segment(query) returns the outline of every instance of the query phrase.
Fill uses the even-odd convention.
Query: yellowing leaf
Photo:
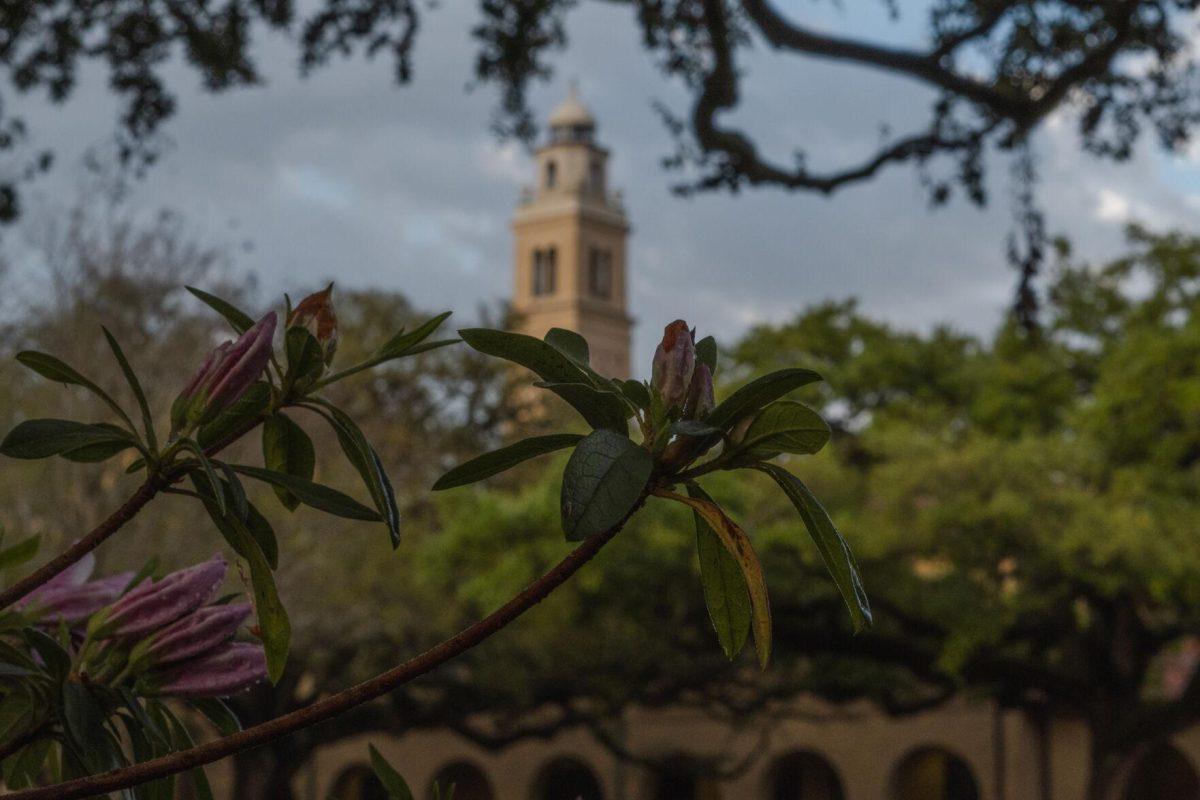
[[[659,496],[674,500],[690,507],[704,519],[720,539],[725,548],[737,561],[745,579],[750,598],[752,613],[752,627],[757,655],[761,666],[765,668],[769,661],[771,649],[772,625],[768,593],[761,564],[747,534],[714,502],[661,490],[656,492]]]

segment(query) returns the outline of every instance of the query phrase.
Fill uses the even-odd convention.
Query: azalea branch
[[[0,612],[35,590],[94,550],[131,520],[158,494],[165,491],[176,491],[169,488],[184,477],[183,473],[175,474],[169,469],[165,472],[152,472],[131,496],[102,522],[55,557],[28,575],[0,591]],[[205,455],[210,457],[239,439],[261,424],[263,416],[252,420],[242,428],[204,450]]]
[[[47,733],[48,729],[48,725],[43,723],[18,736],[6,742],[0,744],[0,762],[2,762],[10,756],[20,750],[24,747],[44,737]]]
[[[160,473],[154,473],[149,476],[127,500],[91,531],[46,563],[28,575],[0,591],[0,611],[7,608],[77,562],[114,534],[137,515],[155,496],[167,486],[167,481]]]
[[[387,694],[470,650],[501,630],[550,594],[596,555],[603,546],[616,536],[645,500],[644,493],[633,508],[615,525],[586,539],[561,561],[494,612],[419,655],[367,680],[347,688],[309,706],[210,742],[148,761],[96,775],[5,795],[8,800],[69,800],[118,791],[190,770],[251,749],[317,724]]]

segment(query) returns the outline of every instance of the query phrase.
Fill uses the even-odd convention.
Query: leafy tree
[[[1090,798],[1107,798],[1151,744],[1196,724],[1200,676],[1185,670],[1181,686],[1163,680],[1164,671],[1179,671],[1181,647],[1200,630],[1196,487],[1197,359],[1199,242],[1190,236],[1131,230],[1131,254],[1101,267],[1073,263],[1066,251],[1052,290],[1047,336],[1030,339],[1007,325],[989,343],[902,334],[872,340],[881,327],[855,318],[851,307],[817,309],[780,328],[754,331],[732,351],[749,372],[772,360],[832,350],[825,402],[861,419],[843,435],[825,480],[811,479],[833,503],[836,516],[856,537],[876,609],[876,626],[851,637],[829,597],[798,598],[783,619],[802,624],[779,630],[780,654],[792,642],[798,659],[812,659],[803,685],[832,697],[873,697],[895,711],[925,708],[965,689],[1034,714],[1083,720],[1092,735]],[[900,369],[872,380],[882,400],[864,403],[855,378],[879,359]]]

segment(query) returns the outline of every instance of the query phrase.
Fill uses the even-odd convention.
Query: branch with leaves
[[[568,432],[530,438],[473,459],[447,472],[433,487],[444,491],[493,476],[536,456],[571,448],[562,479],[561,529],[576,549],[499,609],[422,654],[291,713],[243,730],[222,699],[266,678],[277,683],[285,670],[292,631],[273,578],[280,556],[273,529],[241,484],[244,477],[267,483],[288,512],[305,505],[337,516],[384,524],[394,549],[400,545],[400,515],[382,460],[351,417],[319,393],[326,386],[382,364],[453,343],[429,339],[447,314],[397,334],[360,363],[332,372],[338,328],[329,288],[285,309],[283,347],[275,351],[275,312],[256,320],[214,296],[191,290],[230,322],[239,338],[217,346],[174,401],[166,440],[161,446],[140,381],[114,337],[106,337],[139,406],[141,428],[109,395],[75,369],[45,354],[21,353],[20,360],[46,377],[86,388],[99,396],[117,418],[117,424],[50,420],[22,421],[0,444],[0,453],[14,457],[101,461],[132,449],[139,454],[127,470],[146,474],[142,489],[94,532],[6,592],[15,601],[0,614],[0,668],[9,679],[0,688],[0,774],[16,800],[81,797],[124,789],[151,799],[171,790],[176,775],[185,774],[199,793],[208,792],[202,766],[316,724],[390,692],[480,644],[554,591],[614,537],[648,500],[661,499],[687,506],[693,513],[704,595],[719,644],[733,660],[753,634],[758,661],[765,670],[771,654],[772,624],[765,574],[750,537],[702,487],[701,479],[718,471],[750,469],[766,472],[790,499],[842,595],[857,630],[872,620],[853,554],[820,504],[800,479],[770,460],[781,454],[814,454],[827,443],[831,430],[818,413],[786,396],[820,379],[812,370],[791,367],[748,382],[718,405],[713,395],[718,350],[712,336],[699,340],[681,319],[666,327],[648,382],[609,379],[591,369],[587,342],[574,332],[553,328],[544,339],[481,327],[458,332],[470,348],[529,368],[538,378],[534,385],[567,402],[592,430],[586,435]],[[92,550],[161,493],[183,494],[201,504],[231,552],[249,575],[252,602],[216,595],[228,568],[225,555],[155,580],[153,562],[138,572],[91,579]],[[343,454],[364,482],[369,504],[313,480],[317,451],[305,430],[284,411],[302,408],[332,427]],[[263,466],[220,460],[220,450],[262,425]],[[196,746],[169,700],[181,701],[212,721],[223,737]],[[0,568],[32,560],[38,540],[31,538],[0,551]],[[248,632],[241,627],[253,613],[257,624]]]

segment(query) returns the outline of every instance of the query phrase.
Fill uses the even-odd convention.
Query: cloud
[[[400,290],[428,309],[451,308],[468,318],[478,304],[507,297],[511,282],[509,221],[522,185],[533,179],[528,153],[516,145],[496,143],[487,128],[496,98],[491,90],[463,91],[472,78],[474,46],[468,34],[478,12],[469,4],[445,4],[427,14],[417,43],[415,83],[397,88],[382,61],[337,62],[306,81],[296,77],[294,49],[280,37],[262,36],[263,86],[213,96],[197,89],[195,79],[182,65],[171,72],[182,110],[167,128],[175,143],[166,157],[135,190],[132,201],[147,208],[170,205],[215,239],[235,234],[253,239],[254,250],[238,254],[238,264],[259,274],[264,290],[298,292],[334,275],[341,284]],[[912,168],[903,167],[828,198],[766,190],[680,200],[669,192],[673,177],[659,167],[672,145],[651,105],[657,99],[686,114],[689,98],[679,86],[666,83],[641,47],[630,9],[613,4],[583,4],[569,16],[572,45],[559,58],[556,80],[533,86],[532,99],[543,115],[561,99],[567,79],[575,76],[600,123],[599,137],[612,151],[611,184],[623,191],[634,229],[630,244],[632,312],[641,321],[635,340],[637,363],[647,363],[663,322],[681,316],[728,342],[754,323],[787,319],[808,303],[859,295],[866,310],[902,325],[928,327],[945,321],[981,333],[996,325],[1010,298],[1014,278],[1004,260],[1004,245],[1012,217],[1005,162],[992,158],[992,197],[982,210],[959,202],[933,212]],[[803,144],[813,167],[835,167],[870,154],[885,123],[898,133],[924,120],[933,96],[919,85],[868,70],[777,56],[760,48],[744,59],[746,101],[729,119],[759,138],[766,153],[786,161]],[[1200,179],[1180,180],[1183,168],[1144,149],[1123,165],[1098,162],[1080,154],[1071,120],[1057,118],[1035,142],[1042,175],[1039,193],[1053,230],[1065,232],[1092,258],[1112,254],[1121,248],[1120,222],[1133,216],[1157,226],[1190,225]],[[100,72],[87,73],[73,101],[58,109],[23,99],[34,133],[61,152],[60,166],[40,191],[65,195],[72,183],[70,164],[109,132],[116,111]],[[857,16],[823,15],[824,26],[850,25]],[[887,23],[873,19],[869,33],[883,35]]]

